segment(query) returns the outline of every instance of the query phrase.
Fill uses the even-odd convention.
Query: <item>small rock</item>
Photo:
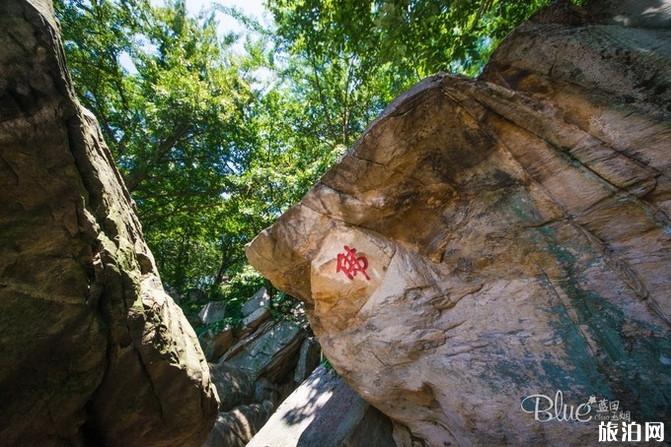
[[[265,288],[261,288],[243,305],[242,310],[243,317],[246,317],[250,315],[258,309],[264,307],[269,309],[270,303],[270,297]]]
[[[274,381],[282,376],[293,368],[292,360],[298,351],[304,333],[298,325],[289,321],[279,321],[266,329],[262,335],[254,339],[240,349],[233,357],[226,361],[230,365],[235,366],[247,371],[255,377],[264,376]]]
[[[199,317],[202,323],[206,325],[210,324],[223,319],[225,315],[226,302],[220,301],[214,301],[208,303],[203,307],[199,313]]]
[[[243,319],[242,325],[243,325],[242,335],[253,332],[259,325],[265,321],[271,316],[269,308],[265,307],[260,307]]]
[[[201,345],[208,361],[215,361],[225,353],[234,343],[236,339],[233,330],[230,326],[226,326],[224,329],[217,333],[212,330],[209,330],[202,334],[199,338]]]
[[[294,382],[298,384],[302,383],[312,372],[319,365],[320,359],[321,349],[315,337],[309,337],[304,340],[300,348],[298,360],[294,373]]]
[[[237,407],[231,411],[219,414],[215,425],[203,447],[244,447],[256,432],[261,428],[273,411],[273,407],[272,403],[268,401],[242,406]]]

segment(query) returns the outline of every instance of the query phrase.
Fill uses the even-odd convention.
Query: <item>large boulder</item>
[[[667,420],[671,412],[671,219],[671,40],[668,2],[592,2],[590,8],[578,8],[565,1],[545,9],[506,38],[478,80],[442,75],[427,79],[393,102],[345,155],[300,202],[254,240],[246,251],[250,262],[277,287],[305,301],[309,321],[332,365],[362,397],[431,445],[592,445],[599,438],[593,399],[588,422],[536,421],[524,396],[563,392],[564,402],[574,408],[593,397],[614,400],[637,421]]]
[[[220,362],[242,369],[257,378],[263,376],[272,380],[279,379],[295,368],[298,351],[305,334],[297,323],[290,321],[282,320],[277,322],[271,322],[256,334],[256,337],[250,340],[243,340],[239,348],[230,348],[231,355],[225,354]]]
[[[332,371],[322,366],[316,369],[304,383],[299,387],[280,405],[260,431],[253,437],[246,447],[313,447],[390,447],[395,445],[393,423],[376,409],[368,404],[360,397],[339,377]]]
[[[195,335],[177,304],[164,292],[152,256],[146,245],[130,198],[101,135],[96,119],[76,102],[68,74],[50,0],[7,0],[0,2],[0,240],[0,437],[2,445],[201,445],[217,415],[217,395]]]

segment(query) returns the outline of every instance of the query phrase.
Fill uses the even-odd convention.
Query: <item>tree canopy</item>
[[[169,0],[159,6],[148,0],[55,0],[70,71],[81,102],[97,116],[107,142],[135,202],[147,237],[165,284],[185,298],[182,303],[187,309],[196,298],[242,300],[262,281],[244,261],[244,244],[293,204],[310,188],[393,98],[424,77],[440,71],[476,76],[499,41],[518,24],[549,0],[512,1],[494,0],[268,0],[266,6],[275,23],[267,28],[236,10],[217,4],[199,15],[189,15],[184,0]],[[223,13],[235,16],[251,30],[248,36],[217,33],[217,14]],[[259,72],[270,73],[271,82],[259,82]],[[246,39],[241,53],[233,48],[238,39]]]

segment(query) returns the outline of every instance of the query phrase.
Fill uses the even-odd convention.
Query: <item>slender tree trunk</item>
[[[223,282],[226,271],[230,263],[230,257],[228,251],[222,241],[221,254],[221,258],[219,267],[210,291],[210,297],[214,297],[219,287]]]

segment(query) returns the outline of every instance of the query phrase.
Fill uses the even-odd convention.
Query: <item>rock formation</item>
[[[129,197],[93,116],[78,104],[70,84],[52,7],[49,0],[6,0],[0,3],[0,288],[0,445],[117,445],[121,446],[202,445],[216,417],[218,401],[206,362],[193,331],[179,307],[165,294]]]
[[[637,421],[668,420],[671,413],[671,88],[671,9],[668,1],[598,1],[583,9],[562,1],[537,14],[504,40],[478,80],[440,74],[423,81],[393,102],[303,200],[253,241],[246,251],[250,262],[279,288],[305,301],[311,325],[332,365],[363,398],[431,445],[593,445],[599,436],[592,403],[589,423],[539,422],[520,405],[526,395],[564,393],[564,402],[575,407],[592,396],[614,400]]]
[[[203,333],[200,338],[210,364],[211,373],[221,400],[220,413],[204,447],[244,447],[269,419],[282,400],[307,378],[320,362],[320,346],[299,323],[287,320],[274,321],[270,311],[270,296],[263,287],[242,306],[242,326],[234,328],[226,326],[217,330],[211,329]],[[220,302],[211,302],[203,306],[201,318],[204,323],[212,318],[207,312],[220,306]],[[218,317],[222,320],[226,314],[225,307]]]
[[[362,399],[340,378],[332,371],[322,366],[315,370],[311,376],[286,399],[259,432],[246,446],[251,447],[390,447],[394,445],[391,421]]]

